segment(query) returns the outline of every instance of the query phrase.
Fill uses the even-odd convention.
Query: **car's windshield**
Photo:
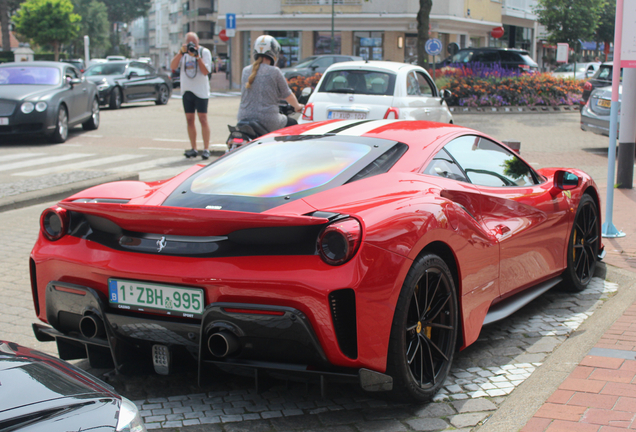
[[[455,54],[451,57],[450,63],[465,63],[470,62],[473,52],[469,50],[465,50],[467,51],[460,51]]]
[[[612,81],[613,67],[613,65],[609,64],[605,64],[607,65],[601,65],[599,69],[593,77],[595,79],[605,80],[608,81]],[[621,80],[622,80],[623,74],[623,68],[621,68],[620,73]]]
[[[125,73],[126,65],[125,63],[119,63],[115,64],[109,63],[104,63],[91,66],[85,73],[86,76],[111,75],[120,75]]]
[[[318,91],[320,92],[341,93],[349,93],[373,95],[393,95],[395,83],[396,75],[392,73],[367,70],[359,70],[336,70],[327,73]]]
[[[60,72],[58,68],[51,67],[27,66],[25,67],[15,66],[13,67],[8,67],[0,68],[0,85],[56,85],[60,83]]]
[[[314,61],[317,57],[315,56],[311,56],[313,57],[308,57],[298,62],[294,67],[299,68],[308,67],[310,63]]]

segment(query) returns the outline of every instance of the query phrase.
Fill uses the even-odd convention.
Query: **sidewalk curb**
[[[484,106],[486,107],[469,107],[453,106],[448,108],[452,114],[477,114],[494,113],[517,114],[542,114],[565,113],[576,113],[580,112],[580,105],[562,106],[518,106],[496,107]]]
[[[531,376],[512,393],[490,418],[481,426],[474,430],[481,432],[508,432],[521,430],[537,411],[556,390],[589,352],[606,331],[636,300],[636,276],[633,272],[606,265],[600,266],[600,270],[606,269],[606,279],[619,284],[619,290],[616,295],[608,300],[558,347]]]
[[[139,173],[120,173],[118,174],[112,174],[100,177],[48,188],[0,198],[0,212],[21,208],[45,202],[60,200],[90,187],[105,183],[126,180],[139,180]]]

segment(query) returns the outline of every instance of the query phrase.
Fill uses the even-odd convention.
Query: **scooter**
[[[227,125],[230,133],[226,143],[228,147],[228,152],[236,149],[270,132],[258,122],[254,120],[245,120],[238,122],[236,126]],[[295,112],[294,108],[284,100],[279,103],[279,112],[287,116]]]
[[[226,143],[228,147],[228,152],[236,149],[270,132],[257,121],[250,120],[248,121],[239,121],[236,126],[227,125],[230,133]],[[293,107],[285,101],[279,101],[279,112],[287,116],[294,113],[295,111]],[[311,92],[311,88],[304,88],[302,94],[302,95],[299,99],[300,104],[305,104]]]

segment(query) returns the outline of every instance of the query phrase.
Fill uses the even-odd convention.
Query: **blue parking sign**
[[[428,39],[425,45],[425,49],[428,54],[434,56],[439,55],[442,51],[442,44],[440,40],[435,38],[431,38],[433,39]]]
[[[236,29],[236,14],[234,14],[226,13],[226,24],[225,28],[228,29]]]

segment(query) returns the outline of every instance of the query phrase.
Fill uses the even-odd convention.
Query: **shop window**
[[[369,60],[383,60],[383,40],[384,32],[354,32],[353,36],[354,38],[354,54]]]
[[[281,46],[281,51],[282,55],[279,56],[277,66],[281,68],[284,67],[288,67],[292,64],[297,63],[299,59],[300,47],[300,31],[267,31],[267,34],[275,37]]]
[[[314,55],[333,54],[341,54],[341,32],[334,32],[334,53],[331,52],[331,31],[327,32],[314,32]]]

